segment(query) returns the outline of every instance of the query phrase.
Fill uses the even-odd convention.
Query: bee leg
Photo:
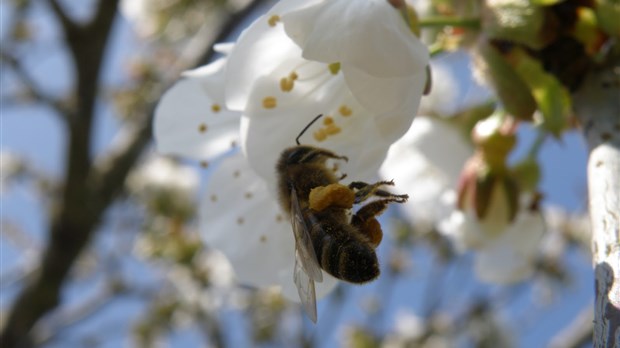
[[[380,244],[383,235],[381,227],[376,217],[382,213],[387,207],[390,202],[398,202],[398,200],[391,198],[387,199],[383,199],[372,202],[365,205],[354,214],[351,219],[351,225],[357,228],[360,232],[368,237],[370,242],[375,248]]]
[[[349,184],[349,188],[357,191],[355,193],[356,197],[355,202],[356,204],[364,201],[373,196],[389,198],[391,201],[401,203],[405,202],[408,198],[408,195],[405,194],[401,195],[396,195],[384,190],[378,188],[381,186],[386,185],[393,186],[394,184],[393,180],[388,181],[380,181],[373,184],[370,184],[362,182],[353,182]]]

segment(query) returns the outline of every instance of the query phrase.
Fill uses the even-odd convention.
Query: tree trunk
[[[595,347],[620,347],[620,62],[618,58],[612,64],[592,72],[587,78],[580,90],[574,96],[574,108],[583,128],[583,132],[589,146],[588,175],[589,207],[592,229],[592,243],[593,263],[595,275],[594,334],[593,341]]]

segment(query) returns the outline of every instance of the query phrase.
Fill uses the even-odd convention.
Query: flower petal
[[[281,286],[289,298],[299,301],[297,291],[291,292],[291,286],[294,290],[293,271],[294,259],[294,239],[290,221],[281,210],[275,200],[269,194],[263,181],[254,173],[240,152],[223,160],[220,166],[215,169],[206,189],[201,218],[201,233],[206,244],[223,252],[233,266],[237,278],[240,283],[258,287]],[[333,279],[328,279],[317,285],[317,296],[327,294],[338,281]]]
[[[264,76],[272,74],[277,68],[282,68],[282,62],[292,56],[301,57],[301,50],[290,40],[286,36],[282,25],[274,16],[292,7],[298,6],[304,1],[298,0],[292,1],[281,1],[264,15],[260,17],[241,33],[228,59],[228,75],[225,87],[226,101],[228,108],[239,111],[244,110],[255,81]],[[288,70],[293,70],[294,66],[290,66]]]
[[[481,280],[488,282],[499,284],[508,284],[520,281],[525,279],[533,273],[535,260],[538,250],[538,246],[541,240],[545,227],[541,213],[535,213],[525,212],[520,214],[517,220],[499,236],[493,240],[481,250],[477,252],[475,260],[475,270]]]
[[[417,111],[426,81],[426,74],[424,70],[416,74],[402,76],[390,78],[378,78],[352,66],[343,66],[342,71],[347,85],[358,102],[371,112],[378,115],[376,122],[382,134],[392,141],[397,141],[410,126]]]
[[[339,62],[351,65],[371,75],[381,77],[397,77],[419,73],[425,69],[429,58],[427,49],[409,29],[397,10],[384,0],[351,1],[347,0],[322,1],[323,2],[284,14],[282,18],[287,35],[303,49],[303,58],[329,63]]]
[[[405,214],[417,224],[423,223],[428,227],[432,227],[442,219],[447,218],[454,208],[455,188],[461,168],[473,151],[470,146],[465,143],[456,129],[434,118],[418,116],[406,134],[390,148],[388,155],[380,170],[381,176],[386,179],[394,179],[399,188],[410,195],[409,203],[403,206]]]
[[[203,82],[207,77],[200,78],[197,75],[210,72],[205,70],[201,72],[194,71],[192,76],[178,82],[164,94],[155,112],[154,129],[154,135],[158,150],[162,153],[186,156],[198,160],[208,160],[225,152],[238,143],[239,135],[239,113],[226,110],[222,99],[215,99],[206,93]]]

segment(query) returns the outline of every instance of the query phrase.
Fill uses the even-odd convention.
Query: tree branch
[[[8,65],[19,79],[21,83],[26,89],[26,96],[28,99],[32,99],[49,107],[63,117],[68,110],[60,101],[45,93],[41,90],[36,82],[27,72],[21,63],[19,59],[9,53],[4,49],[0,49],[0,56],[2,61]]]
[[[595,270],[594,347],[620,347],[620,97],[620,57],[616,57],[609,64],[591,73],[580,90],[576,92],[573,99],[575,111],[583,126],[583,131],[589,147],[588,173],[589,209],[592,226],[592,238],[593,262]]]
[[[75,66],[77,79],[75,90],[77,104],[71,112],[67,113],[69,134],[65,182],[59,206],[53,210],[49,233],[49,240],[44,252],[39,270],[30,282],[26,285],[13,304],[0,336],[0,344],[3,348],[18,347],[29,347],[33,345],[30,332],[35,323],[59,304],[62,287],[74,262],[93,236],[105,211],[121,192],[127,175],[151,140],[151,124],[156,102],[145,109],[150,111],[128,134],[125,141],[95,167],[91,166],[90,152],[92,125],[95,112],[94,108],[99,86],[99,75],[107,41],[119,0],[100,0],[93,20],[85,25],[78,26],[68,18],[56,0],[48,0],[65,31],[65,38]],[[229,19],[229,24],[224,26],[218,38],[229,35],[233,27],[249,16],[262,0],[254,0],[250,5]],[[200,63],[210,60],[213,54],[212,49],[201,56]]]

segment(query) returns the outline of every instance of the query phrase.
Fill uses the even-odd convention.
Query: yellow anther
[[[323,123],[325,125],[330,125],[334,123],[334,119],[330,116],[326,116],[325,118],[324,116]]]
[[[294,80],[293,80],[289,78],[282,78],[280,81],[280,89],[285,92],[288,92],[292,90],[294,86]]]
[[[199,125],[198,130],[198,131],[202,133],[206,132],[208,128],[206,124],[204,123],[203,123]]]
[[[338,63],[332,63],[328,65],[328,68],[331,74],[336,75],[337,75],[340,70],[340,63],[336,62]]]
[[[341,115],[347,117],[345,116],[350,116],[352,113],[352,109],[345,105],[341,105],[338,111]]]
[[[220,111],[221,111],[221,106],[219,104],[215,103],[213,105],[212,103],[211,110],[215,113],[216,113]]]
[[[262,103],[264,108],[268,109],[272,109],[276,107],[277,105],[277,99],[274,97],[273,97],[269,96],[271,97],[266,97],[264,98]]]
[[[320,142],[326,139],[327,138],[327,134],[326,134],[324,129],[319,129],[319,130],[314,132],[313,135],[315,139],[316,140]]]
[[[204,168],[208,168],[209,164],[209,162],[207,161],[201,161],[200,164],[201,167]]]
[[[341,128],[337,126],[334,124],[329,124],[331,125],[327,125],[324,129],[324,132],[328,135],[333,135],[337,134],[341,132]]]
[[[275,27],[280,20],[280,17],[277,15],[273,15],[268,19],[268,23],[270,25],[268,26]]]
[[[289,78],[292,80],[297,80],[299,76],[298,75],[297,73],[293,71],[293,72],[290,73]]]

